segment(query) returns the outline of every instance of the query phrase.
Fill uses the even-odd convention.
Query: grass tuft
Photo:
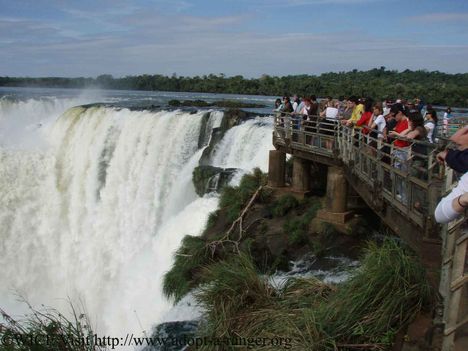
[[[386,349],[390,347],[396,333],[410,322],[426,307],[433,306],[433,293],[427,281],[423,267],[411,252],[392,240],[386,240],[381,247],[371,242],[365,252],[361,267],[356,270],[349,281],[336,287],[331,286],[313,278],[289,279],[281,289],[274,289],[265,278],[258,275],[250,257],[242,255],[206,268],[203,272],[205,284],[197,295],[197,299],[206,309],[203,335],[211,336],[272,337],[282,336],[291,350],[312,350],[321,351],[336,350],[338,345],[363,344],[372,345],[377,349]],[[263,345],[259,350],[274,350],[271,346]]]
[[[92,345],[94,333],[90,325],[91,324],[85,314],[78,313],[71,304],[72,319],[68,319],[55,309],[50,309],[37,310],[26,302],[30,310],[30,314],[20,320],[16,319],[8,314],[4,310],[0,309],[1,322],[0,323],[0,351],[88,351],[105,350],[106,348],[100,345]]]
[[[360,342],[388,342],[390,334],[395,333],[413,319],[426,306],[431,306],[434,301],[434,294],[426,278],[425,270],[416,256],[405,247],[402,247],[396,240],[386,239],[381,247],[371,241],[366,250],[361,266],[347,283],[338,290],[324,310],[326,323],[326,330],[330,335],[347,343]]]

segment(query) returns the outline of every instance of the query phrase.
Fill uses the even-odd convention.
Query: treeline
[[[153,75],[128,76],[121,78],[115,78],[109,74],[101,75],[96,78],[59,78],[55,77],[39,78],[24,78],[0,77],[0,86],[23,86],[73,88],[82,88],[97,87],[111,89],[142,90],[155,91],[173,91],[223,93],[263,95],[281,96],[286,93],[291,94],[298,94],[302,96],[314,94],[320,97],[329,96],[337,97],[354,95],[361,96],[369,96],[377,99],[388,98],[402,98],[411,99],[418,97],[429,103],[449,106],[468,107],[468,73],[458,74],[449,74],[436,71],[431,72],[424,70],[411,71],[407,70],[400,72],[382,67],[366,71],[353,70],[349,72],[325,73],[318,76],[310,75],[299,75],[278,77],[274,76],[263,75],[259,78],[247,79],[240,75],[228,77],[223,74],[217,75],[213,74],[193,77]]]

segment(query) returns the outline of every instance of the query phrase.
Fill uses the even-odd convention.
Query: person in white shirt
[[[382,109],[379,105],[375,105],[373,109],[373,113],[372,120],[371,129],[373,130],[377,130],[378,134],[377,136],[379,139],[383,139],[384,135],[384,130],[386,126],[386,122],[385,118],[382,113]]]
[[[331,100],[327,102],[327,106],[325,110],[323,110],[320,114],[321,117],[325,117],[326,119],[335,120],[337,119],[338,114],[339,110],[337,105],[339,105],[337,103],[332,100]]]
[[[445,197],[440,201],[436,208],[435,213],[435,218],[438,223],[447,223],[454,220],[458,217],[465,212],[468,208],[468,173],[465,173],[459,181],[457,186]]]
[[[468,207],[468,173],[465,173],[459,181],[457,186],[445,197],[440,201],[435,211],[435,218],[438,223],[447,223],[455,219],[465,212],[465,218]],[[468,149],[468,126],[461,128],[449,139],[456,144],[459,150],[464,150]]]
[[[425,117],[426,121],[424,125],[427,131],[427,136],[428,140],[430,143],[434,143],[436,141],[435,134],[437,123],[437,116],[436,111],[432,110],[431,110],[426,113]]]
[[[296,113],[300,113],[304,105],[299,96],[298,95],[294,95],[293,98],[293,104],[292,102],[293,112]]]

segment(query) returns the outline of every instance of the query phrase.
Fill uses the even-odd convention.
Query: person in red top
[[[392,112],[394,113],[396,121],[397,122],[393,130],[389,134],[390,136],[395,137],[404,137],[409,130],[410,129],[408,119],[407,117],[408,113],[404,106],[400,104],[392,106]],[[395,147],[400,148],[404,148],[409,146],[410,144],[409,142],[399,139],[395,139],[393,143]]]
[[[399,139],[395,139],[393,144],[395,148],[392,153],[393,159],[393,166],[405,173],[408,171],[408,157],[410,149],[410,143],[407,141]],[[391,112],[395,113],[396,124],[395,128],[388,134],[392,137],[404,137],[409,132],[410,128],[407,116],[408,112],[403,105],[397,104],[392,106]],[[405,185],[400,178],[396,181],[395,186],[397,198],[401,201],[406,204],[407,200]]]
[[[365,100],[364,107],[364,112],[356,123],[356,127],[362,128],[362,134],[366,135],[370,132],[370,128],[369,128],[372,123],[373,108],[372,110],[373,103],[372,99],[368,98]]]

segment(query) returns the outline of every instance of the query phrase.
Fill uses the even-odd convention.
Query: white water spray
[[[66,298],[70,297],[73,302],[82,301],[99,332],[117,335],[141,332],[138,318],[147,332],[170,309],[170,303],[163,296],[161,290],[162,276],[171,266],[174,254],[184,235],[199,235],[209,213],[216,208],[218,200],[216,196],[197,198],[191,181],[192,173],[202,153],[198,143],[205,113],[131,111],[100,107],[86,108],[77,107],[69,110],[57,120],[47,135],[47,142],[51,145],[48,151],[22,151],[0,148],[0,300],[1,306],[8,310],[21,311],[10,295],[13,290],[22,294],[34,305],[42,304],[64,310],[67,306]],[[271,135],[271,125],[259,125],[260,121],[249,121],[230,130],[218,147],[215,162],[224,167],[238,167],[249,170],[255,166],[265,169]],[[211,113],[207,126],[211,128],[219,126],[222,113]]]

